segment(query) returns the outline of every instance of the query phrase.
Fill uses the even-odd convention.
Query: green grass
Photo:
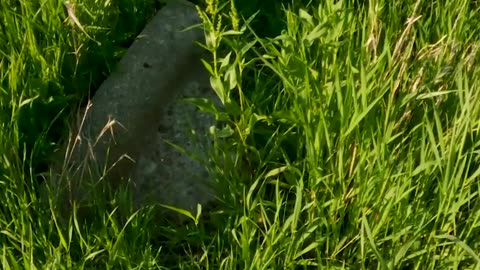
[[[209,152],[208,168],[218,181],[219,205],[209,218],[179,226],[155,222],[151,208],[124,215],[116,208],[129,200],[91,209],[90,220],[77,219],[74,212],[68,220],[61,220],[51,198],[50,207],[38,201],[40,162],[56,147],[55,142],[68,131],[65,122],[75,114],[75,105],[98,86],[151,13],[154,2],[128,1],[107,5],[87,0],[78,4],[77,15],[90,39],[77,27],[62,23],[67,17],[61,2],[51,0],[41,4],[23,1],[0,3],[1,126],[0,131],[1,176],[0,181],[0,263],[3,269],[59,268],[64,269],[474,269],[480,269],[480,204],[479,200],[480,152],[479,60],[480,6],[476,1],[371,1],[367,3],[336,1],[295,2],[291,5],[262,4],[273,9],[258,14],[258,20],[248,23],[235,14],[250,15],[260,2],[238,4],[236,9],[227,1],[220,1],[216,8],[213,0],[201,5],[207,39],[204,46],[212,53],[213,61],[205,65],[211,74],[212,87],[224,104],[224,110],[196,102],[201,108],[215,114],[221,123],[211,132],[216,144]],[[268,25],[269,30],[261,33],[261,25]]]

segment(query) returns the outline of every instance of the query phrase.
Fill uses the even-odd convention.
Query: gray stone
[[[169,143],[175,144],[197,158],[203,160],[207,159],[207,150],[213,144],[208,134],[208,129],[216,123],[214,116],[200,111],[192,104],[181,102],[182,97],[206,97],[217,102],[218,107],[220,102],[209,87],[209,83],[203,79],[208,78],[208,74],[202,70],[198,70],[199,72],[197,77],[192,76],[182,90],[182,95],[165,107],[160,128],[154,139],[149,142],[149,150],[143,152],[138,162],[133,178],[135,185],[134,197],[137,206],[160,203],[195,212],[198,203],[204,206],[214,200],[215,194],[211,179],[202,163],[177,149]]]
[[[91,101],[91,106],[86,109],[84,118],[78,126],[80,140],[73,149],[71,157],[67,158],[72,168],[87,164],[89,172],[67,177],[71,196],[78,200],[87,198],[91,187],[82,186],[86,178],[97,179],[105,181],[115,188],[124,186],[131,177],[134,185],[133,195],[138,206],[154,203],[161,203],[191,210],[195,209],[197,203],[207,203],[213,199],[214,193],[208,184],[208,176],[202,165],[176,150],[164,141],[170,141],[200,155],[198,146],[209,143],[206,134],[208,127],[215,124],[215,120],[207,115],[197,112],[193,105],[175,102],[181,96],[207,96],[214,98],[209,87],[208,76],[200,62],[202,50],[195,42],[202,41],[203,31],[199,28],[181,31],[201,22],[194,7],[187,2],[175,1],[163,7],[146,27],[129,49],[115,70],[97,91]],[[194,137],[203,138],[196,143],[187,134],[192,130],[203,135]]]

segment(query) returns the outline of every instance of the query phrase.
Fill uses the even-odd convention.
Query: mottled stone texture
[[[91,101],[92,106],[86,110],[86,115],[80,130],[81,143],[76,146],[70,164],[80,163],[87,155],[91,156],[88,167],[96,169],[92,178],[105,180],[114,187],[125,185],[129,177],[133,176],[135,200],[139,206],[149,203],[159,202],[190,209],[198,202],[205,203],[213,198],[212,190],[202,183],[206,182],[207,176],[202,166],[175,150],[164,142],[168,140],[190,149],[196,148],[188,134],[191,127],[198,133],[205,133],[209,126],[214,124],[215,120],[197,112],[192,105],[172,102],[181,95],[196,96],[209,95],[208,76],[200,62],[201,48],[194,42],[203,40],[203,31],[199,27],[185,31],[184,29],[201,23],[194,7],[187,2],[173,1],[160,10],[129,49],[115,70],[97,91]],[[84,198],[88,191],[82,186],[85,176],[70,178],[71,191],[77,199]],[[101,177],[105,168],[109,169],[106,177]],[[207,136],[203,135],[203,143],[208,143]]]
[[[155,138],[147,143],[148,149],[143,152],[137,164],[133,178],[135,185],[134,197],[137,206],[146,205],[159,202],[195,212],[198,202],[204,206],[214,199],[214,190],[211,184],[212,180],[205,169],[204,165],[170,145],[172,143],[179,146],[196,158],[206,159],[206,152],[213,142],[208,135],[209,127],[215,125],[215,118],[211,115],[200,111],[191,104],[180,101],[184,97],[207,97],[218,102],[213,92],[209,87],[208,81],[203,79],[209,76],[202,70],[198,70],[197,76],[192,76],[182,89],[181,94],[176,100],[165,107],[162,120]]]

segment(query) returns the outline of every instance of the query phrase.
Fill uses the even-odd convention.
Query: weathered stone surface
[[[97,91],[91,101],[92,105],[85,113],[85,118],[80,128],[80,144],[76,146],[71,160],[71,164],[80,163],[89,155],[89,169],[96,169],[89,177],[96,179],[104,179],[114,186],[125,185],[129,177],[133,176],[135,200],[138,206],[158,202],[183,208],[192,209],[198,203],[204,203],[213,199],[213,191],[206,183],[208,178],[202,166],[165,143],[165,139],[183,146],[190,150],[195,148],[188,136],[188,119],[192,118],[193,128],[197,133],[205,133],[214,120],[196,111],[192,105],[173,102],[181,93],[191,96],[209,95],[208,76],[200,62],[201,48],[194,43],[203,39],[203,31],[199,28],[183,31],[183,29],[200,23],[196,10],[188,2],[173,1],[160,10],[129,49],[116,69]],[[77,200],[85,197],[88,192],[85,187],[81,187],[85,176],[70,178],[71,191]],[[205,140],[199,143],[209,143]],[[103,176],[106,169],[107,175]]]
[[[165,107],[162,120],[155,138],[148,142],[149,149],[143,152],[138,162],[133,178],[135,185],[134,197],[137,206],[159,203],[165,204],[195,212],[198,202],[204,206],[214,200],[215,192],[211,185],[213,181],[202,164],[186,154],[173,147],[168,143],[172,143],[181,147],[198,158],[203,159],[207,158],[207,149],[212,145],[212,141],[208,134],[208,129],[216,123],[214,116],[200,111],[193,105],[180,101],[184,97],[206,97],[217,102],[218,107],[220,102],[209,86],[208,75],[203,69],[199,69],[195,75],[189,78],[177,99]]]

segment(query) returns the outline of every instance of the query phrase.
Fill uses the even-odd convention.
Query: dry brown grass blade
[[[68,14],[68,18],[72,24],[77,26],[88,38],[100,45],[100,43],[92,38],[86,31],[80,22],[77,16],[76,15],[76,7],[75,3],[69,2],[71,1],[67,1],[64,3]]]

